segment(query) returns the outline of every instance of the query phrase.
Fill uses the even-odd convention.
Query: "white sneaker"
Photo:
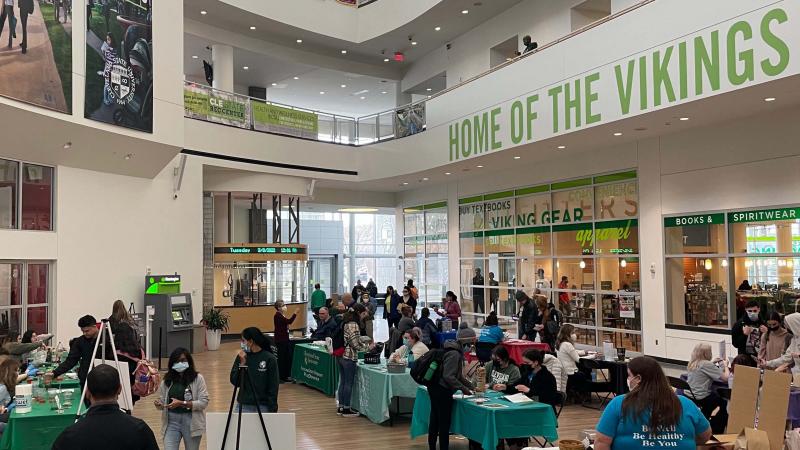
[[[331,354],[333,354],[332,338],[328,337],[327,337],[325,341],[325,345],[328,353]]]

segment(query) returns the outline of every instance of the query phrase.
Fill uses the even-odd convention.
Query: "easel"
[[[87,377],[82,390],[80,400],[76,414],[76,422],[81,416],[81,407],[83,406],[88,384],[88,375],[95,366],[96,356],[98,351],[98,347],[102,347],[101,363],[105,365],[106,357],[106,339],[110,340],[111,346],[113,353],[113,358],[116,364],[115,369],[119,364],[113,334],[107,319],[102,319],[101,324],[92,354],[92,360],[87,373]],[[131,393],[128,389],[122,389],[122,392],[127,404],[133,405],[130,397]],[[132,411],[125,410],[126,413],[131,414]]]
[[[238,369],[237,382],[234,388],[227,418],[221,446],[221,450],[225,450],[227,437],[231,419],[238,391],[242,385],[243,380],[247,380],[248,385],[251,391],[255,396],[255,390],[249,375],[248,366],[240,363]],[[261,411],[260,405],[256,398],[256,407],[264,436],[269,450],[273,450],[271,444]],[[240,450],[241,421],[242,413],[242,405],[239,403],[237,423],[236,444],[235,450]]]

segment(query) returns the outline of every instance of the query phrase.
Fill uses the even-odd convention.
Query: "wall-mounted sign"
[[[728,221],[731,223],[754,222],[792,220],[800,219],[800,208],[776,208],[774,209],[756,210],[752,211],[734,212],[728,213]]]
[[[222,247],[214,247],[214,254],[306,254],[306,247],[286,247],[268,246],[240,247],[224,246]]]
[[[672,227],[695,226],[701,225],[724,224],[724,213],[717,213],[715,214],[706,214],[670,217],[664,218],[664,227]]]

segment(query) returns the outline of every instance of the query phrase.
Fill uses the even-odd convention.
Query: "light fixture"
[[[406,186],[406,185],[410,184],[407,182],[403,182],[402,185]]]
[[[192,55],[192,59],[198,59],[198,56],[196,55]]]
[[[620,267],[625,268],[627,265],[627,261],[624,259],[623,258],[620,262]]]
[[[130,160],[132,159],[134,155],[131,153],[129,153],[124,156],[125,161],[126,160]]]
[[[297,38],[296,43],[300,44],[304,41],[302,39],[298,39]]]
[[[271,82],[271,86],[277,86],[277,83],[273,82],[272,84]]]
[[[713,266],[712,260],[710,259],[705,259],[704,264],[704,268],[707,270],[712,270]]]
[[[294,76],[293,79],[295,80],[299,80],[300,79],[299,76]]]
[[[256,28],[257,27],[253,26],[248,27],[251,29],[249,30],[256,30]]]
[[[378,211],[378,208],[372,208],[364,207],[362,208],[344,208],[338,209],[338,212],[361,213],[375,212]]]
[[[242,69],[245,70],[249,70],[249,66],[243,66]]]
[[[428,100],[429,99],[433,97],[430,95],[427,96]]]
[[[431,90],[432,92],[432,88],[426,88],[426,91],[430,92]]]
[[[446,175],[448,176],[452,174],[449,172],[445,172],[445,176]]]
[[[481,165],[478,165],[475,167],[479,168],[483,168],[485,166]]]
[[[612,134],[615,136],[621,136],[624,134],[621,132],[616,132]]]
[[[772,97],[771,97],[764,98],[764,101],[767,102],[771,102],[776,100],[776,98]]]
[[[200,13],[202,15],[206,15],[207,13],[207,11],[205,10],[201,10]]]
[[[345,49],[341,50],[341,54],[347,54],[347,50],[343,50]]]
[[[563,145],[560,145],[556,148],[560,149],[564,149],[567,147]]]
[[[433,29],[436,31],[440,31],[441,29],[441,27],[439,26],[437,26]]]
[[[430,180],[429,179],[428,177],[425,177],[421,180],[426,181]]]
[[[348,86],[345,84],[341,84],[340,86],[341,88],[345,88]]]
[[[679,120],[682,121],[688,121],[689,119],[689,117],[680,117]]]
[[[785,267],[786,265],[786,261],[782,259],[778,259],[777,264],[780,267]]]
[[[579,266],[582,270],[583,269],[587,266],[586,265],[585,261],[581,260],[579,264]]]
[[[744,264],[746,268],[752,267],[753,264],[751,259],[746,259]]]
[[[728,267],[729,264],[727,259],[723,259],[721,262],[721,267]]]
[[[412,41],[411,44],[412,46],[416,46],[417,45],[417,41]]]
[[[468,14],[469,12],[469,10],[465,10],[467,9],[463,10],[460,12],[463,14]]]
[[[324,95],[325,93],[325,91],[320,91],[320,93],[319,91],[320,95]]]
[[[514,160],[518,160],[522,158],[519,156],[514,156],[513,158]]]
[[[361,96],[360,99],[363,100],[367,97],[364,96]]]
[[[387,91],[382,91],[381,94],[387,94]]]
[[[70,141],[67,142],[63,144],[63,149],[70,149],[72,145],[72,142]]]
[[[384,58],[383,62],[384,60],[384,62],[388,62],[391,60],[388,58]]]
[[[560,263],[561,262],[557,261],[556,266],[558,268],[560,268]]]
[[[788,268],[792,268],[794,267],[794,263],[793,259],[788,259],[787,262],[787,266]]]

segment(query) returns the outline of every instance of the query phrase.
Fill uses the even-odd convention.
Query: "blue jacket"
[[[500,327],[496,325],[490,326],[485,326],[481,328],[479,337],[477,342],[482,342],[498,344],[498,343],[502,342],[504,335],[503,331]]]
[[[311,338],[315,340],[325,340],[325,338],[330,337],[332,338],[336,331],[339,325],[336,319],[331,316],[327,321],[323,323],[312,333]]]

